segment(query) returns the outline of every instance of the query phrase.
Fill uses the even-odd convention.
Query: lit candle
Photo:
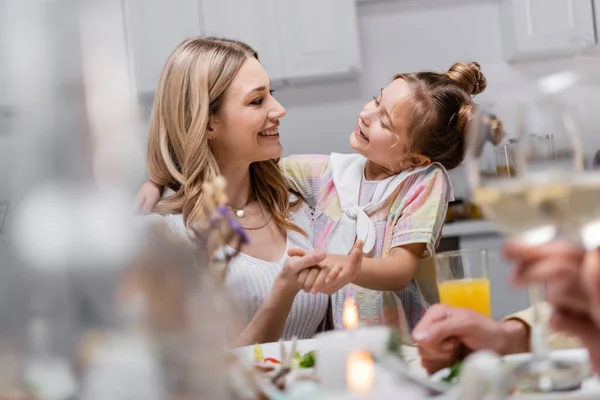
[[[382,326],[359,328],[359,316],[356,302],[351,298],[345,298],[342,320],[345,330],[324,332],[315,336],[316,342],[316,349],[319,360],[316,365],[317,373],[320,379],[322,387],[329,392],[346,392],[349,386],[348,382],[349,376],[348,368],[349,364],[348,357],[356,349],[369,352],[377,356],[384,353],[389,334],[389,328]]]
[[[343,322],[345,330],[354,330],[358,327],[359,321],[358,310],[354,299],[349,297],[345,300],[344,304],[343,315]]]
[[[364,351],[353,351],[348,357],[346,368],[346,377],[348,388],[354,393],[366,393],[370,391],[373,385],[375,374],[373,360],[369,352]]]

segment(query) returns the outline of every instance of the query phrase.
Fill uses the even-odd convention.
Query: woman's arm
[[[327,168],[329,160],[329,156],[325,155],[295,155],[280,159],[279,163],[280,169],[289,188],[300,195],[310,206],[315,207],[318,200],[318,195],[320,188],[320,178],[325,172]],[[161,187],[151,181],[146,181],[140,188],[136,194],[134,200],[134,208],[143,215],[147,215],[151,213],[154,207],[158,202],[164,187]]]
[[[274,285],[272,289],[264,300],[262,304],[248,325],[235,337],[231,343],[231,347],[237,347],[261,343],[274,342],[278,341],[282,333],[289,313],[293,304],[297,291],[293,291],[287,290],[278,285]]]
[[[274,342],[279,340],[295,298],[301,287],[298,281],[298,275],[304,270],[309,270],[319,264],[325,257],[325,253],[321,251],[315,251],[308,253],[300,249],[290,249],[288,253],[289,257],[275,280],[271,290],[250,322],[231,342],[231,348],[259,343]]]

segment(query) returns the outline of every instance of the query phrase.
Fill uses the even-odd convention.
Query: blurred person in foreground
[[[600,255],[597,249],[587,252],[579,246],[559,241],[540,246],[526,246],[515,241],[507,243],[504,250],[505,257],[514,263],[513,283],[518,287],[534,283],[545,283],[547,287],[547,301],[537,306],[543,321],[548,321],[551,331],[548,337],[548,344],[551,350],[585,347],[589,350],[591,363],[596,373],[600,373]],[[529,352],[530,331],[533,320],[533,308],[529,308],[498,321],[469,310],[439,304],[431,307],[413,333],[414,338],[418,345],[423,367],[430,374],[450,366],[472,352],[479,350],[491,350],[501,355]]]

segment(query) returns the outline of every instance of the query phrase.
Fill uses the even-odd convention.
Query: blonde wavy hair
[[[218,113],[223,103],[228,89],[242,65],[249,58],[258,58],[258,53],[245,43],[228,39],[208,37],[187,39],[177,47],[168,59],[161,76],[151,116],[147,154],[148,170],[151,179],[155,184],[172,189],[175,193],[171,196],[161,199],[153,210],[158,214],[182,213],[189,235],[194,236],[194,224],[205,222],[209,212],[206,206],[202,186],[206,182],[211,182],[220,174],[219,165],[208,145],[208,126],[212,116]],[[301,229],[287,219],[291,208],[300,202],[290,204],[288,187],[278,166],[278,159],[251,163],[250,168],[252,195],[271,213],[278,227],[283,230],[289,229],[303,233]]]

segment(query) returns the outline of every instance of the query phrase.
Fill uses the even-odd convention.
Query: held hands
[[[276,289],[280,289],[287,293],[291,293],[295,295],[298,291],[302,289],[302,284],[299,282],[298,277],[301,273],[315,271],[320,271],[319,263],[325,259],[326,255],[324,252],[319,250],[311,252],[307,252],[301,249],[293,248],[288,251],[289,258],[286,260],[282,269],[276,278],[274,286]]]
[[[357,240],[351,251],[348,255],[343,255],[329,254],[318,264],[319,268],[305,269],[300,272],[297,277],[297,282],[305,292],[309,292],[315,294],[320,292],[330,295],[336,292],[341,288],[349,283],[353,282],[359,274],[363,256],[363,241]]]

